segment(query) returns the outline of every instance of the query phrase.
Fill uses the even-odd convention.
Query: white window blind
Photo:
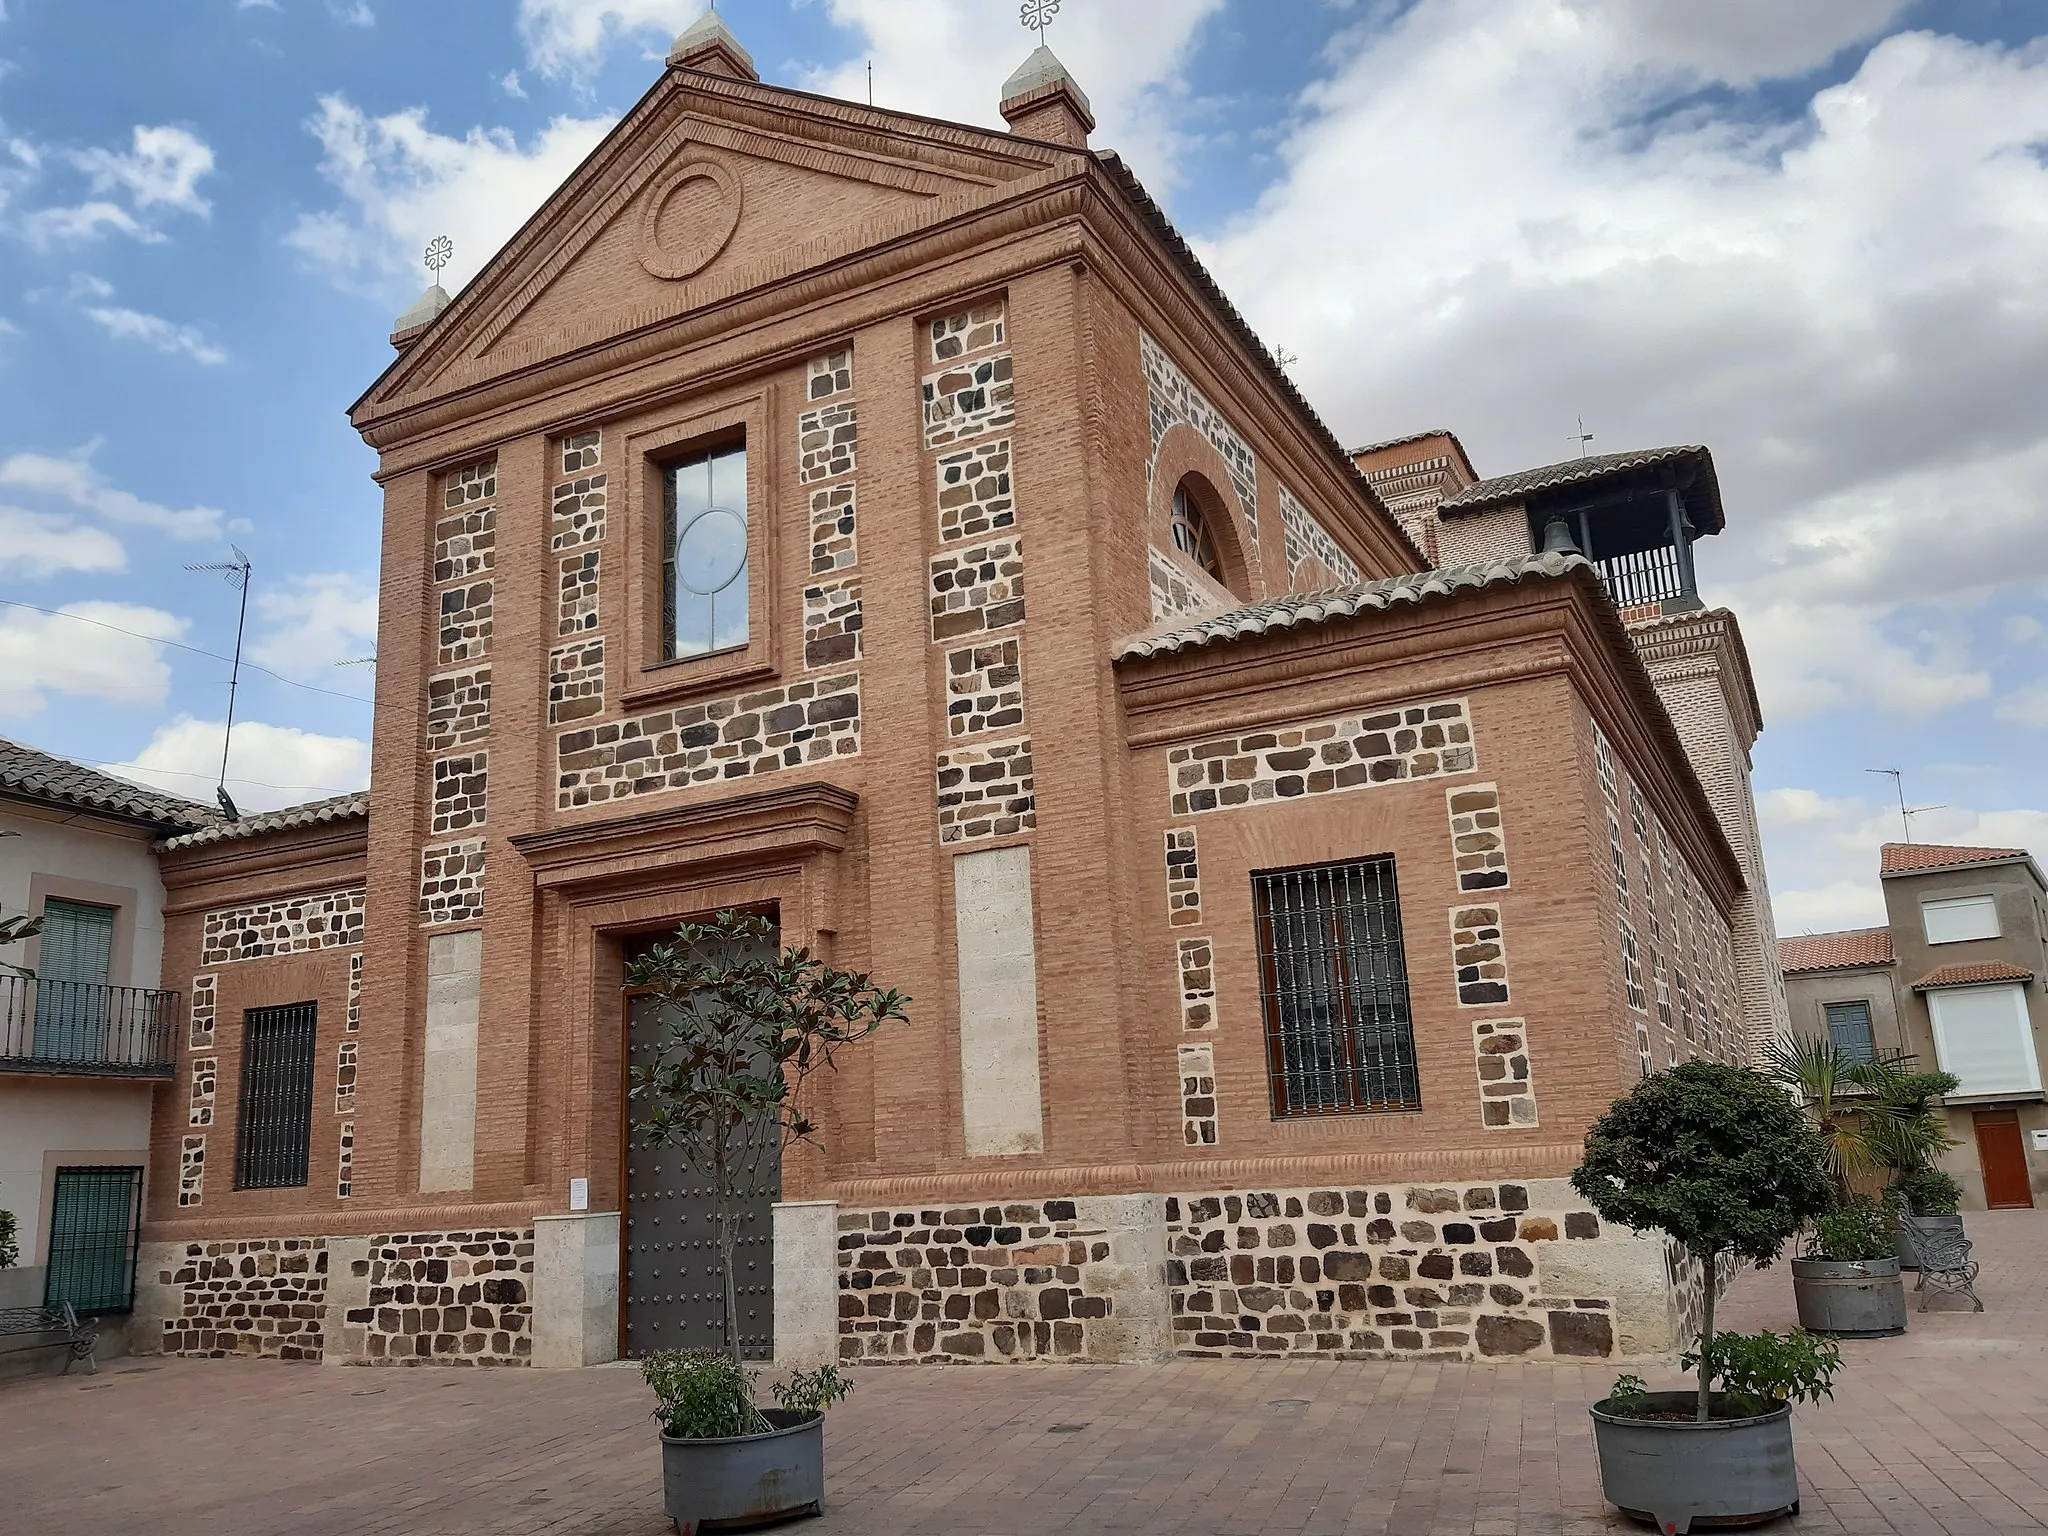
[[[1994,898],[1988,895],[1922,901],[1922,910],[1927,942],[1933,944],[1998,937],[2000,933]]]
[[[2039,1091],[2042,1084],[2027,1013],[2024,988],[2018,983],[1936,990],[1927,994],[1940,1066],[1960,1078],[1959,1095],[1977,1095]]]

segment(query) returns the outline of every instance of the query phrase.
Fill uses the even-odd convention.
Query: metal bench
[[[1973,1288],[1980,1266],[1971,1257],[1973,1245],[1959,1230],[1915,1230],[1914,1241],[1920,1260],[1919,1280],[1915,1290],[1920,1292],[1918,1310],[1925,1312],[1930,1294],[1967,1295],[1978,1313],[1986,1309]]]
[[[58,1335],[32,1343],[14,1346],[6,1351],[10,1353],[42,1348],[63,1348],[69,1352],[62,1372],[66,1375],[74,1362],[84,1360],[90,1372],[96,1374],[97,1321],[81,1322],[70,1303],[60,1303],[55,1306],[0,1308],[0,1341],[19,1336]]]

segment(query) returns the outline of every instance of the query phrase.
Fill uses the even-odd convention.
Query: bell
[[[1564,517],[1558,515],[1546,522],[1541,553],[1581,554],[1573,538],[1570,526]]]

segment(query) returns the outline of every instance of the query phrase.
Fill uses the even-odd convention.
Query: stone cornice
[[[539,888],[565,890],[602,883],[620,883],[685,861],[700,870],[780,863],[809,855],[842,851],[850,841],[860,798],[855,791],[827,781],[814,781],[752,793],[567,825],[515,836],[509,841],[526,859]]]

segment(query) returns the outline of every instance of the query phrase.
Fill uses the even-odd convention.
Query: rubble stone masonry
[[[1464,700],[1441,700],[1404,708],[1324,720],[1176,746],[1167,756],[1172,815],[1183,816],[1302,796],[1344,792],[1469,771],[1478,765]]]

